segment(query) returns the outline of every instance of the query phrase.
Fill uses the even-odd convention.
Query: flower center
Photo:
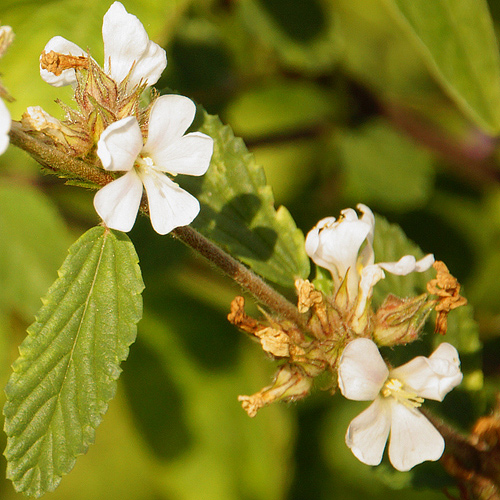
[[[139,168],[146,172],[155,167],[152,159],[150,157],[146,156],[139,155],[136,160],[136,163]]]
[[[404,384],[398,379],[390,378],[392,379],[388,379],[381,390],[381,394],[385,397],[392,397],[409,408],[416,408],[420,407],[424,400],[415,393],[407,391],[403,388]]]

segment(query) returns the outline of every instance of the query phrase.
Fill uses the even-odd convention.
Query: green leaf
[[[196,194],[202,206],[201,211],[193,224],[201,232],[264,277],[282,286],[292,286],[296,277],[307,277],[309,273],[309,260],[305,252],[303,234],[296,226],[289,212],[283,206],[275,210],[271,187],[267,185],[265,175],[261,167],[256,165],[254,159],[240,138],[235,138],[229,126],[224,126],[216,116],[205,114],[203,125],[198,129],[214,138],[215,147],[211,165],[206,175],[201,178],[186,178],[184,183],[192,193]]]
[[[498,132],[500,128],[500,60],[492,20],[485,0],[435,0],[429,2],[410,0],[387,0],[391,12],[408,34],[423,57],[430,71],[437,79],[451,98],[455,101],[462,111],[489,132]]]
[[[135,251],[127,235],[112,232],[102,227],[96,227],[84,234],[70,249],[69,254],[59,272],[59,277],[49,290],[35,321],[28,329],[28,336],[20,347],[20,356],[13,365],[13,373],[6,387],[7,401],[4,408],[6,432],[8,439],[5,455],[7,459],[7,474],[18,491],[37,497],[56,488],[62,476],[70,471],[78,455],[83,454],[94,440],[95,430],[116,391],[116,381],[120,373],[120,363],[127,357],[129,345],[135,341],[136,325],[142,314],[141,292],[144,288]]]

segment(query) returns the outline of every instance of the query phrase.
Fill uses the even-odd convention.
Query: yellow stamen
[[[418,396],[414,393],[407,391],[403,389],[404,385],[400,380],[396,379],[388,379],[384,385],[381,391],[382,396],[387,397],[392,397],[409,408],[417,408],[421,406],[424,401],[424,399]]]

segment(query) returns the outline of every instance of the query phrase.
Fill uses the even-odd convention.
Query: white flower
[[[9,133],[11,126],[11,117],[9,112],[4,102],[0,98],[0,154],[3,154],[6,150],[8,146],[9,142]]]
[[[127,85],[131,88],[142,82],[147,82],[148,86],[154,85],[158,80],[167,63],[165,51],[155,43],[150,40],[142,24],[136,16],[128,13],[120,2],[114,2],[104,16],[102,30],[104,46],[104,70],[118,85],[128,76]],[[86,52],[77,45],[57,35],[49,41],[45,47],[44,52],[48,53],[52,51],[60,54],[76,56],[85,56]],[[56,75],[40,67],[40,73],[43,80],[52,85],[58,87],[76,83],[76,77],[74,69],[64,69],[60,75]]]
[[[389,458],[396,470],[405,471],[424,461],[434,461],[440,458],[444,450],[444,439],[437,430],[417,408],[422,404],[425,398],[442,401],[447,393],[459,384],[463,376],[460,370],[460,363],[457,350],[449,343],[441,343],[429,358],[420,356],[397,368],[389,370],[382,358],[375,343],[371,340],[364,338],[358,338],[349,343],[343,353],[339,364],[338,379],[341,392],[348,399],[359,401],[374,401],[371,405],[350,423],[346,436],[346,444],[360,461],[369,465],[378,465],[381,461],[386,443],[390,433]]]
[[[143,193],[143,184],[147,194],[152,226],[160,234],[166,234],[176,227],[190,224],[197,215],[200,208],[198,200],[182,189],[165,174],[185,174],[198,176],[204,174],[208,168],[213,150],[213,139],[206,135],[198,132],[184,134],[194,119],[196,108],[193,102],[186,97],[175,95],[165,95],[157,99],[152,106],[149,121],[148,138],[144,146],[140,127],[135,117],[127,117],[111,124],[100,136],[97,153],[105,169],[111,171],[123,171],[127,173],[104,187],[94,197],[94,207],[108,227],[126,232],[130,230],[134,224]]]
[[[357,208],[363,215],[359,219],[356,211],[349,208],[341,211],[341,216],[338,221],[333,217],[324,218],[308,233],[305,244],[306,251],[311,258],[318,266],[323,267],[331,272],[337,290],[347,276],[347,289],[350,303],[357,301],[357,315],[362,314],[372,293],[373,286],[381,279],[385,277],[384,270],[396,275],[406,275],[412,272],[424,272],[434,263],[434,257],[430,254],[418,261],[412,255],[405,256],[395,263],[374,263],[374,257],[373,244],[375,219],[372,212],[366,205],[358,204]]]

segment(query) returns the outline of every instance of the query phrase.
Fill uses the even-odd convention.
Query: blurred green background
[[[361,202],[400,226],[421,248],[447,263],[476,312],[482,343],[486,393],[498,386],[500,368],[500,159],[497,140],[500,129],[500,66],[487,6],[482,0],[427,1],[425,14],[403,0],[123,0],[126,9],[141,18],[151,38],[167,48],[168,66],[157,86],[187,95],[232,126],[265,170],[278,205],[287,205],[298,226],[306,233],[319,219]],[[413,474],[392,472],[385,464],[373,469],[358,462],[343,443],[348,422],[366,406],[319,391],[298,404],[269,406],[251,420],[239,406],[237,395],[254,393],[270,382],[275,366],[257,346],[225,321],[231,299],[241,291],[172,238],[155,235],[146,219],[140,218],[130,234],[140,258],[145,283],[143,319],[119,384],[119,391],[97,433],[96,442],[49,499],[218,500],[398,499],[445,498],[441,488],[453,487],[438,463],[418,466]],[[6,382],[19,345],[71,243],[99,221],[92,204],[93,193],[65,185],[54,177],[41,175],[37,164],[22,152],[10,147],[0,160],[0,379]],[[27,106],[40,105],[54,116],[63,117],[55,98],[71,105],[71,88],[55,89],[43,83],[38,74],[38,56],[51,36],[61,35],[87,49],[102,63],[101,19],[109,5],[99,0],[3,0],[0,4],[0,21],[13,27],[17,37],[0,64],[3,82],[17,101],[8,105],[15,120]],[[455,406],[465,429],[484,407],[471,409]],[[5,479],[0,484],[1,499],[20,498]],[[448,21],[457,21],[450,33],[438,24],[451,4]],[[492,0],[489,6],[494,22],[500,22],[500,1]],[[292,300],[294,290],[283,290]]]

